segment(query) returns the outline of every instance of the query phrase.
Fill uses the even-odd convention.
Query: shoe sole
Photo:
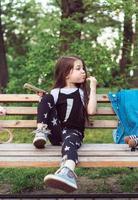
[[[62,190],[69,193],[71,192],[75,192],[74,191],[78,189],[74,186],[63,181],[65,180],[59,177],[55,177],[55,175],[47,175],[44,179],[44,184],[48,187],[50,187]]]
[[[39,149],[42,148],[44,148],[46,143],[46,140],[42,139],[44,138],[40,138],[35,140],[34,139],[33,144],[34,146]]]

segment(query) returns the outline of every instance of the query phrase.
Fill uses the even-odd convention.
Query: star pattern
[[[44,116],[44,118],[47,118],[47,113],[45,113]]]
[[[73,135],[78,136],[78,134],[74,133],[73,134]]]
[[[62,133],[65,134],[68,132],[65,130],[64,129]]]
[[[62,144],[62,148],[64,146],[65,142],[63,142]]]
[[[79,146],[80,146],[80,143],[76,142],[76,145]]]
[[[70,136],[66,136],[65,139],[66,141],[66,139],[70,138]]]
[[[51,103],[48,103],[49,108],[51,109],[52,108]]]
[[[74,143],[70,141],[69,143],[73,145],[74,147]]]
[[[77,132],[81,137],[82,135],[82,133],[77,130]]]
[[[55,118],[54,117],[52,121],[51,121],[54,127],[55,126],[57,125],[57,119]]]
[[[66,146],[65,149],[65,151],[69,151],[70,147],[68,146]]]

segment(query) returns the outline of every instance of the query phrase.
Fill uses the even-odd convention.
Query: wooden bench
[[[61,160],[61,152],[60,154],[61,147],[57,146],[47,145],[45,149],[37,149],[31,144],[19,144],[12,143],[8,144],[0,144],[0,167],[58,167]],[[115,144],[83,144],[79,151],[79,167],[138,167],[138,151],[132,152],[126,144]],[[37,112],[36,108],[39,97],[33,94],[0,94],[0,104],[6,108],[8,116],[18,115],[23,116],[34,116]],[[103,116],[102,119],[95,119],[95,116],[92,117],[92,124],[88,127],[85,128],[112,129],[117,126],[117,120],[115,119],[106,119],[106,116],[112,116],[115,118],[115,115],[112,109],[108,99],[107,95],[101,94],[102,95],[97,95],[98,107],[96,116]],[[32,128],[36,129],[36,120],[32,119],[28,119],[14,120],[8,119],[0,119],[0,126],[10,129]],[[34,103],[33,106],[29,103]],[[19,132],[20,135],[20,129]]]

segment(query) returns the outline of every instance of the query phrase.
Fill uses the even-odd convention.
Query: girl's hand
[[[95,77],[91,76],[86,79],[89,81],[90,81],[90,88],[93,89],[91,88],[96,88],[97,84],[97,81]]]
[[[6,115],[6,109],[1,106],[0,107],[0,116],[5,115]]]
[[[42,97],[46,94],[43,92],[37,92],[36,94],[41,97]]]

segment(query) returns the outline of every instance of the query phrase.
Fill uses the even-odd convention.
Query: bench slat
[[[36,128],[36,120],[0,120],[0,126],[6,128]]]
[[[56,151],[42,151],[44,152],[38,151],[40,152],[32,151],[19,151],[19,150],[16,152],[12,150],[13,151],[6,150],[8,151],[0,152],[0,156],[2,157],[3,156],[7,157],[12,156],[16,157],[20,156],[35,157],[39,156],[44,157],[48,156],[49,157],[61,157],[61,153],[60,150]],[[95,151],[91,152],[90,150],[86,151],[88,150],[83,150],[79,151],[79,153],[80,158],[81,157],[86,156],[88,157],[93,156],[102,157],[100,156],[105,157],[105,156],[112,157],[121,157],[119,156],[127,157],[132,156],[132,152],[130,152],[130,150],[125,152],[123,151]],[[138,152],[135,152],[134,156],[138,156]]]
[[[23,156],[27,155],[28,157],[31,156],[54,156],[61,156],[61,147],[59,146],[45,145],[47,146],[43,149],[37,149],[32,145],[34,144],[6,144],[0,146],[0,156],[4,155],[6,156],[10,155],[17,156],[21,155]],[[83,144],[79,150],[78,149],[79,155],[80,156],[108,156],[123,156],[121,155],[128,156],[132,156],[132,153],[128,147],[128,145],[105,144]],[[136,151],[135,150],[134,155],[138,155],[138,151]]]
[[[12,143],[8,144],[0,144],[0,151],[6,151],[10,150],[15,151],[37,151],[41,152],[50,151],[60,151],[61,149],[61,147],[59,146],[55,146],[47,144],[45,149],[38,149],[33,146],[33,144],[21,143],[20,144],[16,143]],[[127,147],[129,146],[125,144],[113,144],[115,143],[111,144],[107,143],[108,144],[103,143],[105,144],[84,144],[81,146],[81,150],[100,151],[128,151],[131,149]]]
[[[0,120],[0,126],[4,127],[5,128],[36,128],[36,120]],[[93,120],[95,121],[91,122],[91,125],[87,126],[89,125],[86,125],[86,128],[115,128],[117,125],[117,121],[115,120]]]
[[[90,121],[90,125],[86,125],[86,128],[109,128],[110,129],[111,128],[112,129],[117,127],[117,121],[115,120],[95,120],[91,122]]]
[[[110,107],[99,107],[101,108],[97,108],[96,116],[97,115],[115,115],[115,114],[112,108]]]
[[[9,115],[36,115],[37,113],[37,108],[35,107],[5,107],[6,109],[6,114]]]
[[[37,113],[37,108],[35,107],[19,107],[15,106],[17,107],[5,107],[7,112],[7,115],[36,115]],[[107,108],[103,107],[101,107],[97,109],[97,111],[96,115],[115,115],[115,114],[111,107],[105,107]]]
[[[31,144],[1,144],[0,147],[0,167],[55,167],[59,166],[61,159],[61,147],[48,145],[45,149],[35,149],[33,145]],[[138,151],[132,152],[130,150],[126,144],[84,144],[79,150],[79,162],[78,166],[85,167],[138,167]],[[55,150],[54,152],[52,151]]]
[[[138,160],[134,161],[134,159],[133,157],[131,161],[118,161],[114,160],[108,161],[104,161],[100,159],[98,160],[100,161],[94,161],[93,159],[88,161],[83,162],[81,159],[81,161],[78,165],[78,167],[96,167],[102,168],[107,167],[130,167],[135,168],[133,167],[138,167]],[[2,168],[6,167],[7,168],[11,168],[16,167],[20,168],[29,167],[43,168],[50,167],[59,167],[60,165],[60,159],[57,161],[54,160],[53,163],[51,160],[51,163],[47,162],[39,161],[41,162],[29,161],[31,162],[25,161],[21,161],[20,159],[15,161],[12,161],[12,159],[8,161],[1,161],[0,166]]]
[[[1,103],[6,102],[38,102],[39,98],[39,96],[35,94],[0,94],[0,102],[3,102]]]
[[[38,102],[39,98],[39,96],[35,94],[0,94],[0,102],[3,102],[1,103],[6,102]],[[97,101],[99,102],[103,102],[108,103],[109,101],[108,95],[106,94],[97,94]]]

